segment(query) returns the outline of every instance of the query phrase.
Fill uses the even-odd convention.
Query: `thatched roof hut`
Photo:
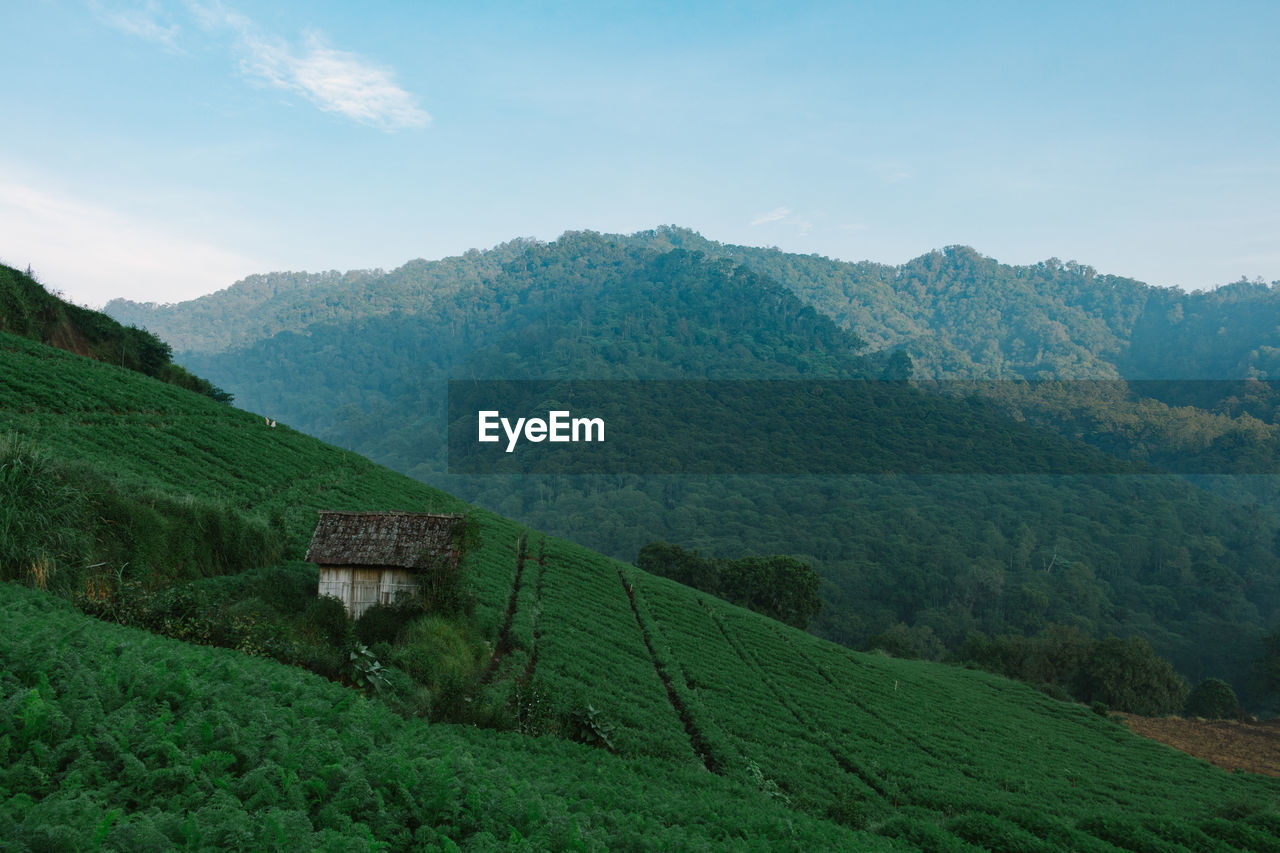
[[[464,520],[461,515],[399,512],[348,512],[322,511],[305,558],[320,568],[319,595],[333,595],[342,600],[351,616],[357,618],[374,603],[391,604],[403,595],[414,596],[418,590],[418,576],[423,570],[440,571],[455,570],[459,557],[458,542]]]

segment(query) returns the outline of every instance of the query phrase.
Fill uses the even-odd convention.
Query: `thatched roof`
[[[306,556],[307,561],[324,566],[369,566],[411,568],[423,568],[431,564],[434,557],[447,556],[453,563],[459,558],[454,549],[455,531],[462,522],[461,515],[399,512],[344,512],[322,511]]]

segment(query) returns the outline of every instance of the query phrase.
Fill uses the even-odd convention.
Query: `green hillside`
[[[393,714],[394,706],[273,661],[158,637],[85,617],[48,593],[6,583],[0,613],[0,834],[13,849],[149,848],[254,849],[968,849],[1280,849],[1280,781],[1224,772],[1140,738],[1092,711],[988,674],[849,651],[486,512],[473,510],[481,538],[470,565],[477,607],[471,621],[497,652],[482,695],[505,696],[518,707],[480,728]],[[284,427],[124,370],[8,335],[0,336],[0,428],[61,472],[94,471],[110,491],[214,505],[278,535],[283,560],[299,558],[318,509],[466,509],[450,496]],[[235,567],[212,562],[193,580],[174,590],[236,580]],[[184,578],[155,559],[148,578]],[[5,518],[18,509],[6,491]],[[112,565],[127,579],[138,567]]]
[[[389,273],[375,309],[362,315],[363,290],[325,286],[323,302],[348,320],[296,326],[235,350],[187,354],[187,365],[234,390],[242,404],[522,522],[630,562],[649,541],[663,540],[719,557],[792,553],[814,564],[823,578],[823,608],[811,625],[816,634],[854,647],[888,646],[898,653],[934,658],[959,650],[972,634],[1036,636],[1065,625],[1095,637],[1141,635],[1190,679],[1227,678],[1253,708],[1264,707],[1249,672],[1280,606],[1280,559],[1272,552],[1280,517],[1254,505],[1225,501],[1175,478],[1082,476],[1087,472],[1141,472],[1083,444],[1120,422],[1134,438],[1104,448],[1150,461],[1200,459],[1211,471],[1222,458],[1244,459],[1228,438],[1244,420],[1196,409],[1177,421],[1163,402],[1135,403],[1123,389],[1109,396],[1074,385],[1041,391],[1043,422],[1069,437],[1028,426],[1030,386],[1004,391],[995,405],[955,394],[936,395],[886,382],[878,404],[858,407],[846,422],[849,443],[887,474],[851,477],[469,476],[445,475],[445,380],[451,378],[778,379],[907,376],[909,365],[893,354],[866,355],[863,339],[820,313],[772,276],[814,269],[820,260],[786,256],[795,270],[753,271],[673,243],[697,237],[673,230],[617,239],[589,233],[569,234],[552,244],[526,244],[491,274],[431,291],[431,305]],[[1006,269],[954,251],[930,260],[937,282],[957,279],[953,266]],[[1246,416],[1264,458],[1272,439],[1268,425]],[[1027,289],[1050,294],[1061,271]],[[220,323],[240,327],[242,318],[231,312]],[[1005,315],[1024,297],[1009,292]],[[672,457],[703,449],[673,448]],[[210,296],[199,312],[221,303]]]
[[[94,359],[118,365],[209,396],[220,401],[230,402],[231,396],[172,362],[172,348],[154,334],[134,325],[125,326],[105,314],[72,304],[49,292],[30,275],[0,264],[0,330],[38,341]]]

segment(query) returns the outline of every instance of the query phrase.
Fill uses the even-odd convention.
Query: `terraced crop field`
[[[771,849],[1280,850],[1280,779],[1222,770],[1145,739],[1085,708],[981,672],[856,653],[481,510],[471,510],[481,528],[472,581],[493,652],[484,685],[522,708],[519,732],[401,719],[380,703],[295,668],[222,650],[198,647],[91,620],[46,594],[9,584],[0,588],[0,836],[17,849],[160,847],[391,849]],[[300,559],[318,509],[468,510],[456,499],[284,427],[125,371],[5,336],[0,339],[0,433],[15,434],[59,457],[165,494],[223,501],[249,516],[275,519],[287,529],[288,559]],[[539,726],[539,708],[575,709],[600,737],[593,746]]]

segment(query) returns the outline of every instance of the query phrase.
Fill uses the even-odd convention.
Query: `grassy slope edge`
[[[527,676],[548,696],[583,702],[612,726],[617,755],[556,739],[400,719],[383,706],[294,668],[95,622],[41,593],[6,584],[0,608],[0,834],[22,849],[212,847],[249,849],[305,847],[574,848],[826,848],[1217,849],[1280,849],[1280,781],[1217,770],[1131,733],[1087,710],[990,675],[851,652],[563,541],[529,536],[529,560],[516,561],[519,524],[477,510],[483,532],[474,576],[480,607],[490,610],[495,636],[509,600],[511,649],[495,677]],[[63,458],[78,459],[117,481],[228,504],[284,525],[287,557],[299,557],[318,509],[457,509],[458,500],[314,439],[179,389],[15,337],[0,338],[0,428]]]
[[[125,326],[105,314],[73,304],[50,292],[31,275],[0,263],[0,330],[38,341],[96,360],[119,365],[205,395],[222,402],[230,402],[232,396],[173,362],[171,347],[152,333],[135,326]]]

